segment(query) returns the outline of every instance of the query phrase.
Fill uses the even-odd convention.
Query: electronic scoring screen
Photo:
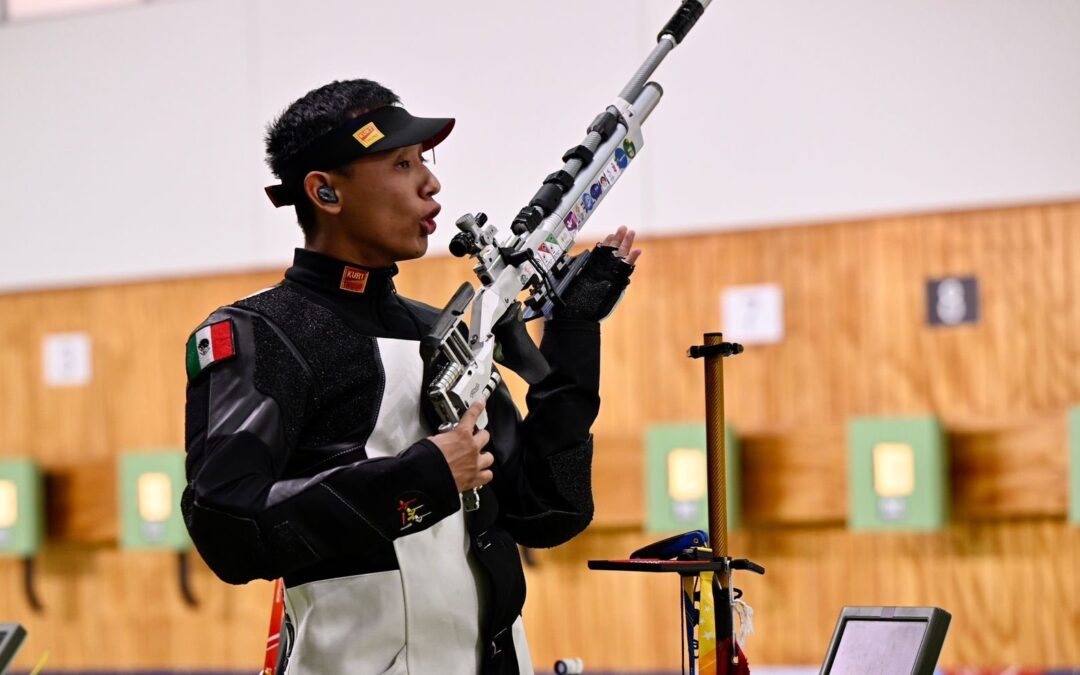
[[[821,674],[826,675],[929,675],[934,672],[950,619],[948,612],[935,608],[876,607],[845,607],[837,624]]]
[[[829,675],[911,675],[927,625],[925,621],[905,621],[893,622],[849,620],[845,625],[831,670]]]

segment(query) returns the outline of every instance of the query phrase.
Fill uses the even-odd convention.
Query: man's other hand
[[[577,276],[563,293],[561,306],[553,307],[552,318],[559,319],[598,321],[607,317],[619,301],[629,283],[629,278],[641,253],[640,249],[632,248],[636,233],[623,226],[614,233],[607,236],[595,246]]]
[[[463,492],[489,483],[494,476],[490,468],[494,462],[494,456],[489,452],[481,452],[490,440],[490,433],[486,430],[475,430],[476,422],[485,406],[485,401],[476,401],[464,414],[458,424],[454,429],[429,437],[443,454],[453,474],[458,491]]]
[[[634,265],[642,253],[641,249],[632,249],[633,243],[636,236],[636,232],[627,228],[626,226],[620,226],[615,233],[608,235],[597,245],[615,247],[615,256],[621,259],[628,265]]]

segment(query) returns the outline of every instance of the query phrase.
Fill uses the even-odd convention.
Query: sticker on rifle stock
[[[554,238],[549,235],[546,240],[539,245],[538,249],[543,252],[551,255],[557,258],[562,254],[563,250],[554,240]]]
[[[564,254],[557,247],[553,247],[549,242],[541,242],[537,249],[537,256],[544,267],[551,268],[560,255]]]
[[[573,236],[563,229],[554,235],[554,243],[556,243],[560,249],[564,251],[568,249],[573,242]],[[549,241],[552,240],[552,236],[549,236]]]
[[[548,254],[544,255],[541,255],[540,258],[544,267],[550,270],[556,263],[557,258]]]
[[[615,182],[620,174],[621,171],[616,162],[613,159],[609,164],[604,171],[604,176],[608,178],[611,183]]]
[[[596,182],[591,184],[581,196],[579,201],[566,216],[563,221],[569,231],[575,231],[582,226],[588,214],[595,208],[597,203],[618,179],[636,153],[636,148],[630,138],[625,138],[621,147],[615,149],[612,158],[600,174]]]

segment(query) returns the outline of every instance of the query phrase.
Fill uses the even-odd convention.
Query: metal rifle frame
[[[545,177],[542,186],[511,222],[511,234],[504,239],[483,213],[464,215],[455,222],[460,231],[450,244],[451,254],[476,258],[474,270],[482,284],[478,291],[467,281],[455,293],[421,343],[421,353],[434,377],[426,392],[440,421],[440,432],[454,428],[473,402],[486,399],[498,385],[501,378],[492,366],[496,348],[495,326],[505,319],[528,321],[548,314],[588,257],[584,254],[572,259],[568,254],[582,226],[644,143],[640,127],[656,106],[663,92],[658,84],[647,81],[666,56],[688,33],[712,0],[685,0],[657,37],[657,44],[610,106],[594,118],[584,139],[562,155],[563,167]],[[462,495],[466,512],[479,508],[478,488]],[[532,342],[524,359],[544,363],[537,347]],[[526,313],[517,298],[524,291],[529,291]],[[478,419],[477,428],[486,427],[486,413]],[[608,176],[608,188],[602,188],[601,176]],[[574,209],[581,201],[584,209]]]

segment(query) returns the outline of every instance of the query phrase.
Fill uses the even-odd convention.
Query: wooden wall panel
[[[744,435],[744,510],[749,526],[732,537],[731,549],[768,567],[766,578],[742,577],[758,629],[748,648],[753,664],[818,662],[841,604],[938,604],[955,616],[944,663],[1080,665],[1080,529],[1064,524],[1064,409],[1080,399],[1080,203],[905,217],[646,241],[645,255],[624,303],[604,327],[603,406],[596,430],[597,521],[590,531],[562,548],[537,553],[526,612],[535,662],[545,665],[562,656],[582,656],[591,668],[664,668],[676,664],[678,616],[674,581],[660,576],[589,572],[585,560],[621,556],[653,538],[641,532],[642,434],[649,423],[703,419],[701,364],[685,358],[685,348],[720,326],[720,289],[732,284],[779,283],[785,290],[786,338],[781,344],[751,348],[726,364],[728,417]],[[32,453],[58,479],[111,460],[120,451],[183,444],[183,345],[189,330],[213,308],[275,282],[281,272],[267,272],[0,296],[0,456]],[[39,590],[47,609],[37,616],[24,604],[17,562],[0,559],[0,619],[26,622],[31,635],[17,665],[26,669],[48,648],[52,667],[253,667],[261,659],[270,584],[228,587],[197,563],[194,582],[201,608],[184,607],[175,583],[176,561],[172,555],[118,552],[105,522],[88,538],[74,542],[60,522],[39,562]],[[851,415],[931,413],[942,417],[953,441],[954,525],[934,534],[856,534],[845,531],[844,421]],[[40,340],[45,333],[86,330],[95,338],[95,381],[86,389],[45,389],[41,384]],[[924,325],[924,279],[955,274],[977,274],[983,292],[980,324],[934,330]],[[400,292],[441,306],[469,272],[469,264],[450,257],[403,264]],[[115,500],[111,486],[101,485],[101,500]],[[80,522],[109,519],[105,508]],[[510,377],[516,396],[524,386]]]
[[[1080,208],[1075,204],[933,215],[648,242],[644,263],[633,283],[651,292],[630,294],[606,335],[605,365],[611,352],[641,355],[626,373],[605,372],[606,397],[620,402],[601,411],[600,432],[624,434],[653,422],[703,418],[701,366],[683,357],[685,347],[719,325],[719,294],[726,285],[771,282],[784,286],[787,337],[782,344],[752,348],[726,364],[728,419],[744,433],[744,512],[753,529],[733,538],[731,550],[758,560],[770,569],[765,579],[743,579],[758,613],[750,654],[761,663],[817,663],[842,604],[937,603],[957,616],[944,657],[945,664],[1080,664],[1080,598],[1075,594],[1080,530],[1062,522],[1066,497],[1064,409],[1080,399]],[[927,414],[940,415],[956,445],[952,470],[956,524],[939,534],[883,535],[852,534],[837,526],[781,527],[774,523],[841,521],[846,513],[844,422],[852,415]],[[588,661],[598,666],[654,667],[674,662],[656,656],[677,650],[675,591],[655,579],[625,575],[621,580],[627,600],[616,597],[563,631],[572,636],[614,630],[600,615],[623,616],[621,626],[633,634],[618,650],[607,651],[605,640],[587,641]],[[924,285],[926,278],[970,274],[980,277],[982,322],[973,326],[934,328],[925,326]],[[611,556],[623,555],[649,539],[637,533],[610,533]],[[547,634],[534,640],[534,655],[565,656],[572,644],[547,641]],[[558,572],[582,577],[570,586],[589,597],[595,572]],[[563,560],[557,557],[532,573],[540,583]],[[643,590],[655,602],[639,605]],[[581,564],[570,554],[565,564]]]
[[[986,426],[972,430],[954,429],[949,435],[954,516],[960,518],[992,518],[1026,516],[1058,516],[1067,510],[1067,488],[1068,456],[1062,450],[1067,442],[1067,421],[1064,415],[1058,413],[1044,415],[1003,427]]]
[[[200,561],[195,565],[194,586],[204,605],[197,611],[184,606],[177,584],[176,559],[170,554],[119,552],[116,548],[117,523],[104,520],[115,515],[117,497],[110,468],[118,451],[183,446],[184,346],[188,332],[214,308],[275,282],[280,273],[261,273],[0,296],[0,456],[31,454],[48,470],[53,510],[75,507],[50,524],[50,540],[38,562],[37,587],[45,610],[37,615],[27,606],[21,584],[21,570],[16,561],[0,559],[0,618],[25,623],[30,635],[16,663],[27,669],[48,649],[50,667],[246,666],[256,663],[265,635],[269,583],[234,589],[216,580]],[[87,330],[94,342],[94,381],[85,389],[49,389],[42,385],[41,339],[46,333]],[[94,495],[93,478],[101,481]]]

